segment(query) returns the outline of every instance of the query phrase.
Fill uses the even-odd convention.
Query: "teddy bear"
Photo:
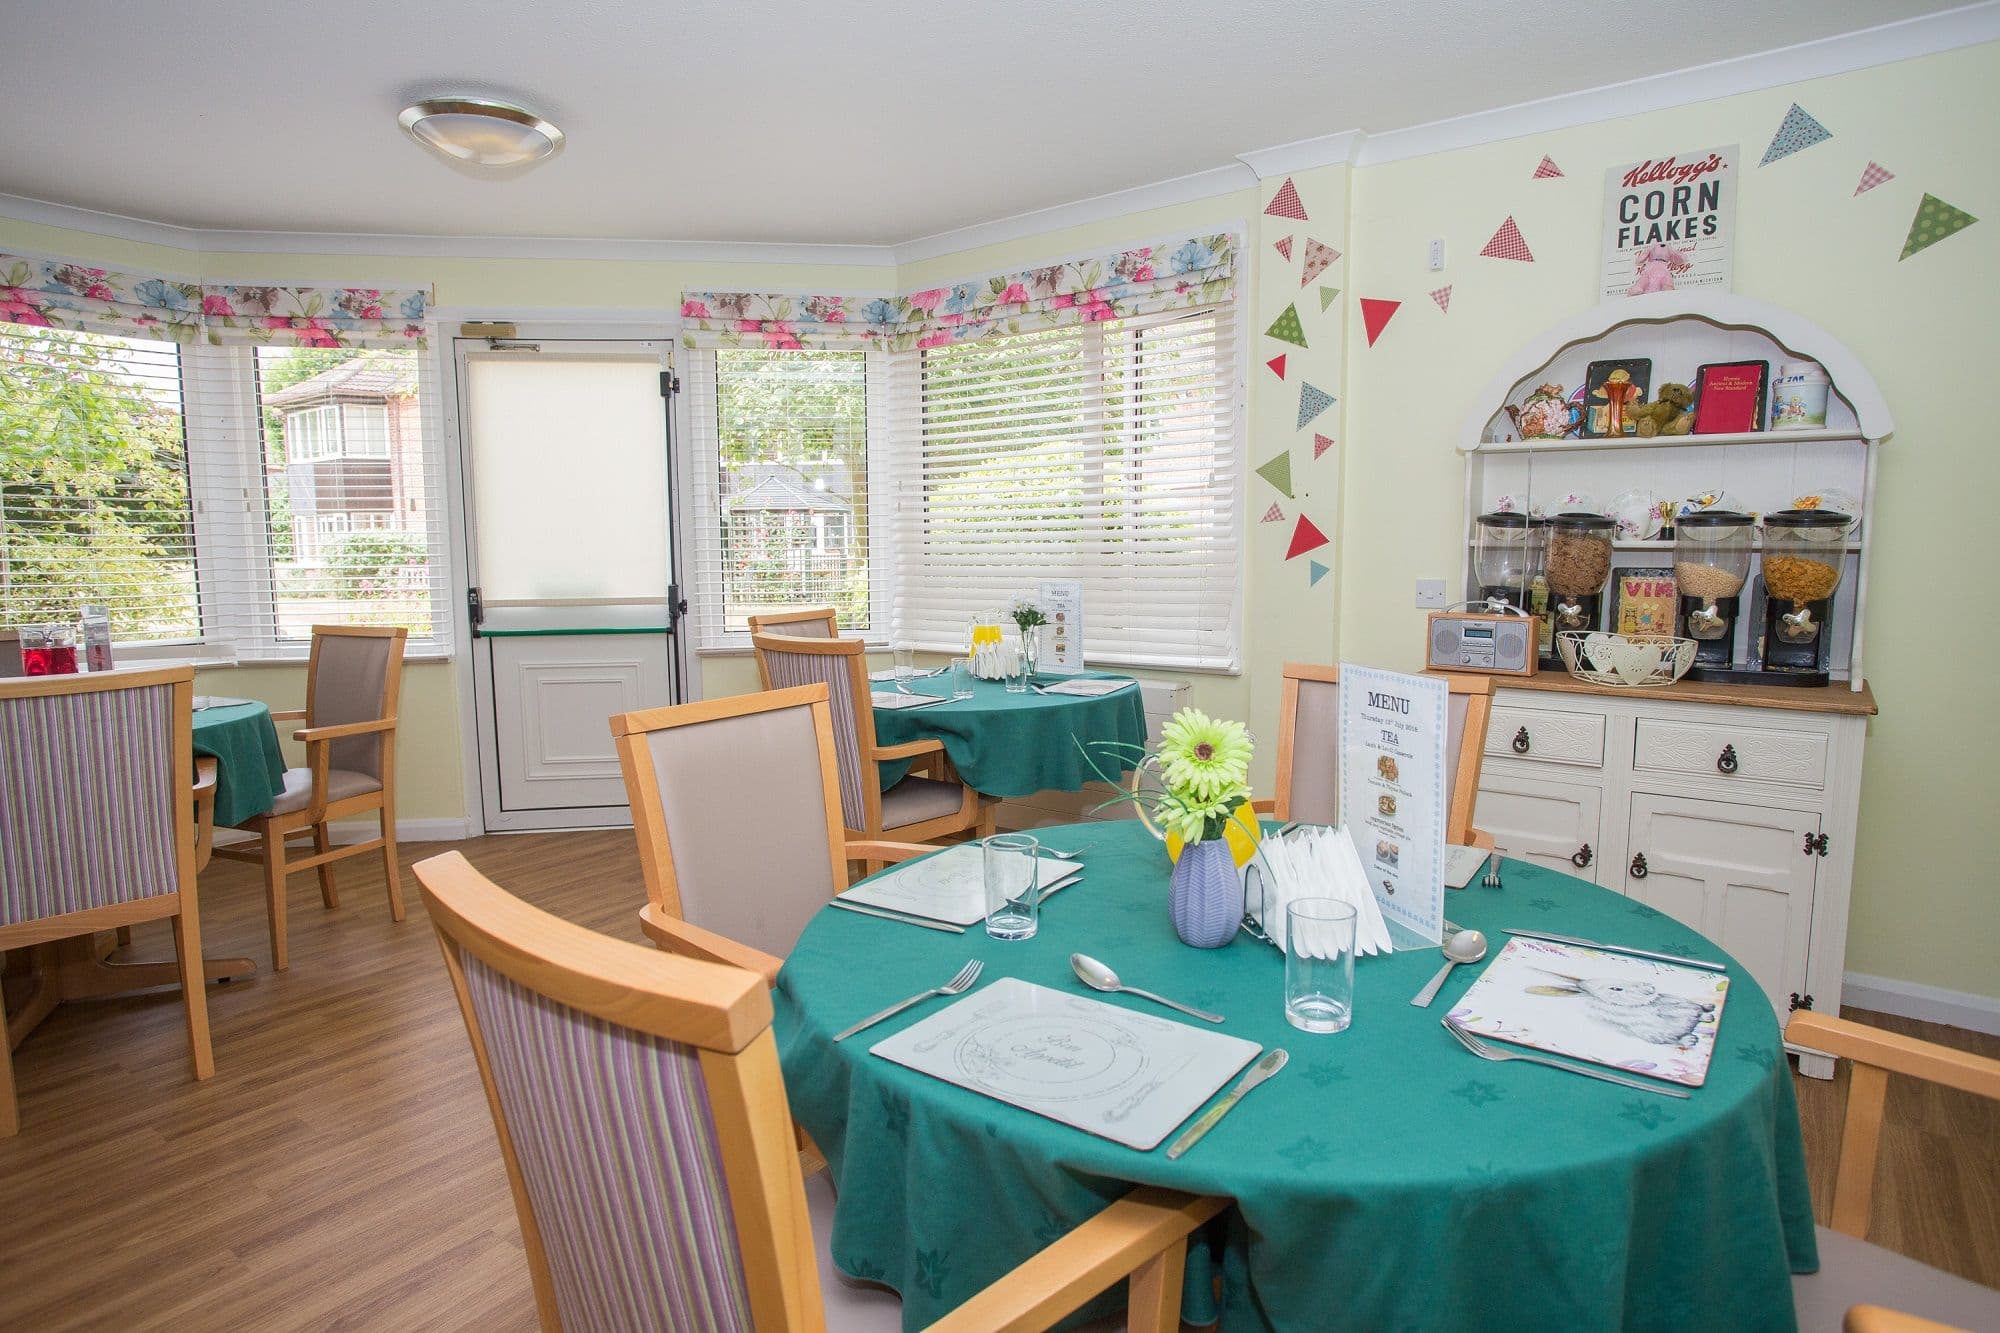
[[[1693,424],[1693,413],[1690,406],[1694,395],[1687,385],[1669,382],[1661,385],[1655,401],[1628,407],[1626,413],[1636,424],[1636,435],[1648,438],[1660,435],[1676,436],[1690,434]]]

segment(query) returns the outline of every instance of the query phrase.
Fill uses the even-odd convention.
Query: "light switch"
[[[1445,582],[1441,579],[1421,579],[1416,582],[1416,596],[1415,605],[1420,609],[1441,609],[1446,605],[1445,594]]]

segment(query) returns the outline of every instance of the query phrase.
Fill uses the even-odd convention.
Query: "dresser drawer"
[[[1491,711],[1484,753],[1494,757],[1515,758],[1601,768],[1604,754],[1605,716],[1597,713],[1576,713],[1513,707],[1495,706]]]
[[[1829,736],[1820,732],[1770,730],[1725,723],[1701,723],[1641,717],[1636,724],[1634,763],[1635,770],[1705,777],[1722,781],[1770,781],[1814,788],[1825,787]]]

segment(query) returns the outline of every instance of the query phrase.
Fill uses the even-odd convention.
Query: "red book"
[[[1745,433],[1763,430],[1765,389],[1769,371],[1768,362],[1760,360],[1730,363],[1710,363],[1698,367],[1694,389],[1696,397],[1693,434]]]

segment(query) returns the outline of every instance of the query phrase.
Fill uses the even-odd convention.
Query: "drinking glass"
[[[1014,649],[1008,649],[1015,654],[1008,662],[1004,688],[1010,693],[1023,693],[1028,692],[1032,678],[1026,654]]]
[[[914,647],[906,644],[899,644],[893,647],[893,665],[896,689],[907,694],[909,682],[915,677],[917,672]]]
[[[1329,898],[1309,898],[1292,901],[1286,910],[1285,1017],[1292,1026],[1308,1032],[1336,1033],[1347,1029],[1351,1019],[1357,916],[1354,906]]]
[[[59,624],[23,630],[21,654],[24,674],[30,676],[77,674],[76,650],[69,629]]]
[[[1001,834],[986,838],[983,845],[983,866],[986,912],[985,927],[989,936],[1007,941],[1032,938],[1037,931],[1039,902],[1038,873],[1039,842],[1036,838],[1023,834]]]
[[[951,663],[949,677],[951,698],[956,699],[965,699],[973,697],[972,672],[970,658],[954,658]]]

